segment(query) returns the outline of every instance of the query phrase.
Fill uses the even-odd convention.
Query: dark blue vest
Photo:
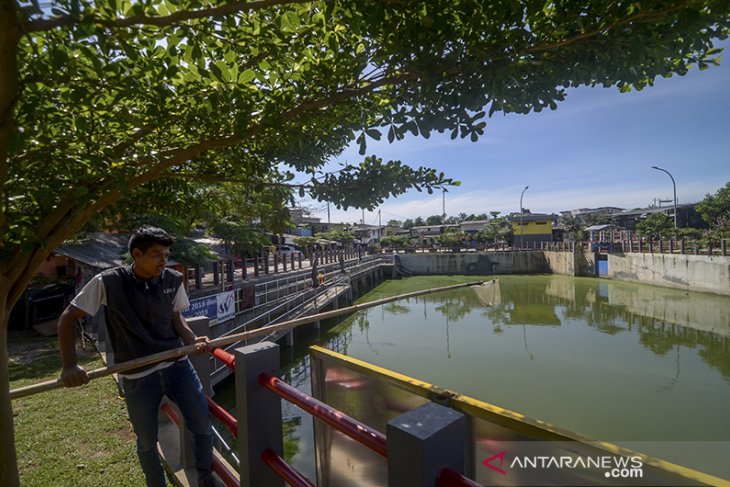
[[[107,330],[112,350],[114,354],[116,364],[183,346],[182,342],[175,332],[173,322],[173,300],[183,280],[182,274],[174,270],[166,268],[160,276],[147,280],[142,280],[135,275],[131,267],[120,267],[104,271],[101,275],[105,288],[107,304],[106,308]],[[135,373],[149,367],[143,367],[128,372]]]

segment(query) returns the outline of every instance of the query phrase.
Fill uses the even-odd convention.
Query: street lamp
[[[670,178],[672,182],[673,186],[673,196],[674,218],[674,228],[677,229],[677,206],[676,185],[675,180],[669,171],[659,167],[655,166],[651,166],[651,168],[666,173]]]
[[[524,248],[524,237],[523,232],[524,234],[523,219],[524,210],[523,207],[523,197],[525,192],[529,187],[530,186],[525,186],[525,187],[522,191],[520,198],[520,233],[521,239],[520,248]]]

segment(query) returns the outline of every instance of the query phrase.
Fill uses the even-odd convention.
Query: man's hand
[[[90,379],[89,378],[86,371],[82,366],[78,365],[74,365],[63,369],[60,379],[66,387],[77,387],[88,383]]]
[[[195,350],[194,354],[202,354],[209,353],[210,350],[209,339],[207,336],[199,336],[195,338],[194,346],[195,344]]]

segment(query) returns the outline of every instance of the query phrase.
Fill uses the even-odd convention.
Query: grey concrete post
[[[464,473],[467,424],[464,415],[452,409],[433,403],[427,403],[420,407],[403,414],[388,422],[386,432],[388,443],[388,485],[402,487],[430,487],[434,486],[439,473],[443,467],[449,467],[459,473]]]
[[[211,354],[189,355],[189,358],[199,377],[204,389],[205,393],[212,397],[213,391],[211,384],[210,378],[212,370],[211,365]],[[212,339],[209,318],[205,316],[197,316],[186,320],[192,331],[198,336],[205,336]]]
[[[268,448],[283,457],[282,420],[280,398],[272,392],[259,385],[258,378],[263,371],[275,375],[279,373],[279,347],[274,343],[266,341],[257,344],[236,348],[234,354],[236,361],[235,379],[236,383],[236,406],[238,425],[238,453],[240,460],[240,487],[283,486],[283,482],[261,459],[262,452]]]

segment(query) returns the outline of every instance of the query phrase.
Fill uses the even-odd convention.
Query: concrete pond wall
[[[624,254],[608,254],[608,277],[614,279],[635,282],[696,292],[708,292],[730,296],[730,256],[717,256],[695,255],[648,253],[628,253]]]
[[[431,253],[399,254],[400,264],[407,274],[422,275],[452,274],[479,275],[549,273],[577,276],[595,276],[597,254],[588,252],[536,251],[500,252]],[[706,292],[730,296],[730,257],[674,254],[626,253],[626,254],[608,254],[608,278],[696,292]]]

